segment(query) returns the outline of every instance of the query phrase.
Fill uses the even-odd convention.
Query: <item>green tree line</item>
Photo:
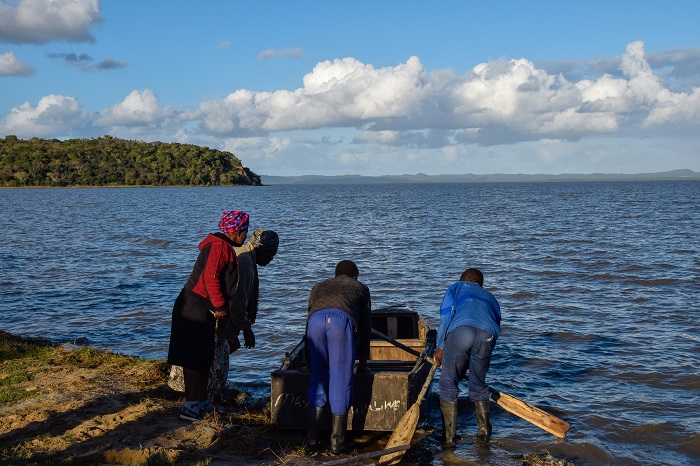
[[[189,144],[132,141],[106,136],[93,139],[75,139],[65,140],[33,138],[29,140],[23,140],[11,135],[0,140],[0,187],[11,187],[129,186],[200,186],[261,185],[260,176],[243,166],[240,160],[231,153]]]

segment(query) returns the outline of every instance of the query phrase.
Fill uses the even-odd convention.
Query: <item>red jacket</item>
[[[211,303],[211,311],[227,311],[228,301],[235,291],[238,283],[237,260],[233,244],[224,234],[216,233],[207,236],[199,245],[200,253],[196,261],[191,274],[184,288],[204,298]]]

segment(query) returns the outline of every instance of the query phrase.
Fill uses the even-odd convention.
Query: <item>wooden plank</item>
[[[541,409],[527,403],[513,396],[491,388],[492,398],[500,407],[526,420],[548,432],[560,438],[564,437],[570,428],[570,424],[552,415]]]
[[[387,334],[393,338],[398,338],[398,328],[397,317],[387,317],[386,322],[387,320]]]
[[[421,354],[426,349],[426,341],[418,339],[401,339],[400,342],[405,346],[411,349],[414,353],[409,353],[388,342],[380,340],[372,340],[370,348],[370,360],[391,360],[412,361],[416,360],[415,353]]]

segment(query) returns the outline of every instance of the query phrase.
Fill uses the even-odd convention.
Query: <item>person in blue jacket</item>
[[[490,364],[491,355],[501,331],[500,327],[501,315],[499,303],[490,292],[483,288],[483,273],[477,269],[469,268],[461,276],[459,281],[451,285],[445,294],[440,309],[440,322],[437,338],[437,348],[434,353],[434,358],[437,364],[442,367],[439,382],[440,404],[443,420],[444,440],[446,448],[455,446],[458,411],[457,406],[458,386],[459,380],[465,376],[468,368],[469,397],[474,402],[478,427],[477,438],[486,441],[490,439],[492,430],[489,418],[489,388],[485,381]]]

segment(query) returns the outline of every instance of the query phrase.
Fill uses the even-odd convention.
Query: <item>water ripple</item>
[[[502,451],[548,451],[586,465],[689,464],[700,461],[700,372],[700,317],[696,299],[700,294],[700,217],[694,213],[700,203],[700,182],[550,183],[408,185],[277,186],[252,188],[0,189],[0,314],[2,330],[64,342],[85,336],[93,346],[151,358],[166,357],[172,304],[189,273],[202,237],[214,229],[222,209],[241,208],[251,213],[251,230],[262,227],[278,231],[281,249],[270,266],[260,269],[261,295],[255,350],[240,349],[231,359],[231,382],[267,390],[270,372],[304,332],[308,292],[315,283],[331,275],[336,261],[347,258],[357,261],[362,279],[371,288],[374,306],[405,304],[421,312],[432,326],[439,324],[438,308],[444,292],[467,266],[477,266],[485,272],[485,285],[498,297],[503,309],[503,333],[496,348],[488,379],[496,387],[551,411],[573,424],[568,438],[560,441],[495,407],[493,459]],[[36,228],[36,211],[53,230],[50,236]],[[473,417],[460,416],[460,431],[473,431]],[[479,462],[470,448],[463,447],[456,454]],[[460,387],[461,401],[468,398],[464,385]]]

